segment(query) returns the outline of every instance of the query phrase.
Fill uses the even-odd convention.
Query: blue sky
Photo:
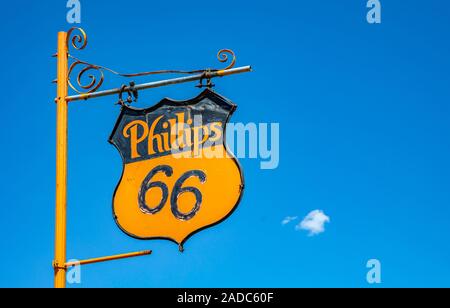
[[[382,24],[370,25],[366,20],[366,0],[278,1],[82,1],[82,26],[90,36],[87,50],[75,54],[80,58],[126,72],[161,69],[197,69],[216,65],[215,52],[224,47],[236,51],[238,65],[253,65],[254,73],[216,80],[217,91],[240,106],[233,117],[234,122],[279,122],[281,131],[280,166],[275,170],[260,170],[258,160],[241,159],[246,179],[246,191],[238,210],[222,224],[197,234],[186,243],[184,255],[179,253],[176,245],[167,241],[138,241],[124,235],[116,226],[111,216],[111,197],[121,173],[122,164],[118,152],[106,141],[120,112],[113,97],[71,104],[69,114],[68,258],[82,259],[145,249],[153,249],[153,256],[83,267],[80,287],[373,287],[366,282],[366,262],[374,257],[382,263],[382,287],[449,286],[450,185],[450,121],[449,52],[450,4],[443,0],[419,1],[382,0]],[[0,132],[3,165],[0,181],[0,287],[51,287],[54,282],[52,269],[54,229],[55,125],[55,86],[50,83],[56,76],[56,61],[50,56],[55,52],[57,31],[67,30],[65,1],[12,1],[2,4],[0,35],[2,40],[0,82],[3,92],[3,113]],[[304,231],[295,231],[295,221],[283,227],[281,221],[287,216],[304,216],[316,209],[323,210],[330,218],[324,233],[311,237]],[[142,92],[139,107],[150,106],[164,97],[187,100],[199,93],[192,83]],[[105,88],[118,87],[124,80],[106,75]],[[135,80],[141,82],[156,79],[152,77]]]

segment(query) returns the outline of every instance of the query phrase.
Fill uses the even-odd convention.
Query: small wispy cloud
[[[293,221],[298,219],[298,216],[293,217],[289,216],[287,216],[281,223],[282,225],[286,225]]]
[[[296,230],[304,230],[309,231],[309,236],[312,236],[317,235],[324,232],[325,230],[325,226],[324,228],[325,223],[329,223],[331,218],[327,216],[323,211],[319,210],[315,210],[311,212],[296,226]]]

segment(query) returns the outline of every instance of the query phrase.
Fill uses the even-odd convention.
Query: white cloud
[[[319,210],[315,210],[311,212],[296,226],[296,230],[305,230],[309,231],[309,235],[312,236],[322,233],[325,231],[324,224],[330,222],[330,219],[323,211]]]
[[[286,225],[295,220],[298,219],[298,216],[293,217],[289,216],[285,218],[281,223],[282,225]]]

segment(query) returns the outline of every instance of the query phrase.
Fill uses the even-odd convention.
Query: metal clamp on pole
[[[64,270],[64,272],[67,268],[67,266],[63,264],[64,265],[59,265],[59,263],[55,260],[52,261],[52,266],[55,271],[60,270]]]

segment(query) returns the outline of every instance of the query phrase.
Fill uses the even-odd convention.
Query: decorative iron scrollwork
[[[236,62],[236,58],[235,54],[232,50],[228,49],[223,49],[218,52],[217,57],[220,62],[224,63],[228,62],[229,58],[228,55],[230,55],[232,56],[232,60],[230,64],[225,68],[222,70],[225,70],[230,69],[234,67]]]
[[[69,53],[69,57],[75,61],[70,66],[68,72],[68,84],[71,89],[80,94],[92,93],[98,90],[104,82],[104,73],[102,68],[98,66],[82,61],[73,57]],[[76,50],[83,50],[87,46],[88,38],[85,31],[81,28],[74,27],[69,30],[67,36],[67,47],[68,51],[72,47]],[[72,82],[70,77],[76,70],[76,87]],[[83,79],[87,77],[90,81],[84,84]]]
[[[236,62],[236,57],[233,51],[229,49],[221,49],[217,55],[217,59],[222,63],[230,62],[228,66],[223,69],[205,69],[188,71],[180,70],[161,70],[127,74],[120,73],[109,68],[102,66],[89,63],[81,60],[73,56],[69,53],[69,58],[73,60],[68,71],[68,83],[69,87],[79,94],[87,94],[96,92],[102,85],[105,77],[103,72],[107,71],[115,75],[127,78],[153,75],[160,74],[186,74],[205,73],[213,71],[226,70],[233,68]],[[76,50],[82,50],[87,46],[88,38],[85,31],[81,28],[74,27],[69,30],[67,36],[67,47],[70,51],[71,47]],[[76,74],[76,83],[74,84],[70,77]]]
[[[98,90],[102,85],[104,81],[104,73],[101,67],[78,60],[77,60],[71,64],[68,73],[68,85],[76,92],[80,94],[92,93]],[[77,87],[72,83],[70,77],[72,73],[77,67],[81,67],[77,74],[76,80],[77,82]],[[85,85],[82,80],[86,76],[90,81]],[[86,75],[88,72],[93,72],[90,74]],[[93,75],[94,71],[98,77],[94,73]],[[78,90],[81,88],[82,90]]]
[[[74,49],[78,50],[82,50],[87,46],[88,40],[87,36],[85,31],[81,28],[74,27],[69,30],[67,34],[67,41],[66,43],[69,50],[70,44]],[[72,35],[75,31],[79,32],[78,34]]]

